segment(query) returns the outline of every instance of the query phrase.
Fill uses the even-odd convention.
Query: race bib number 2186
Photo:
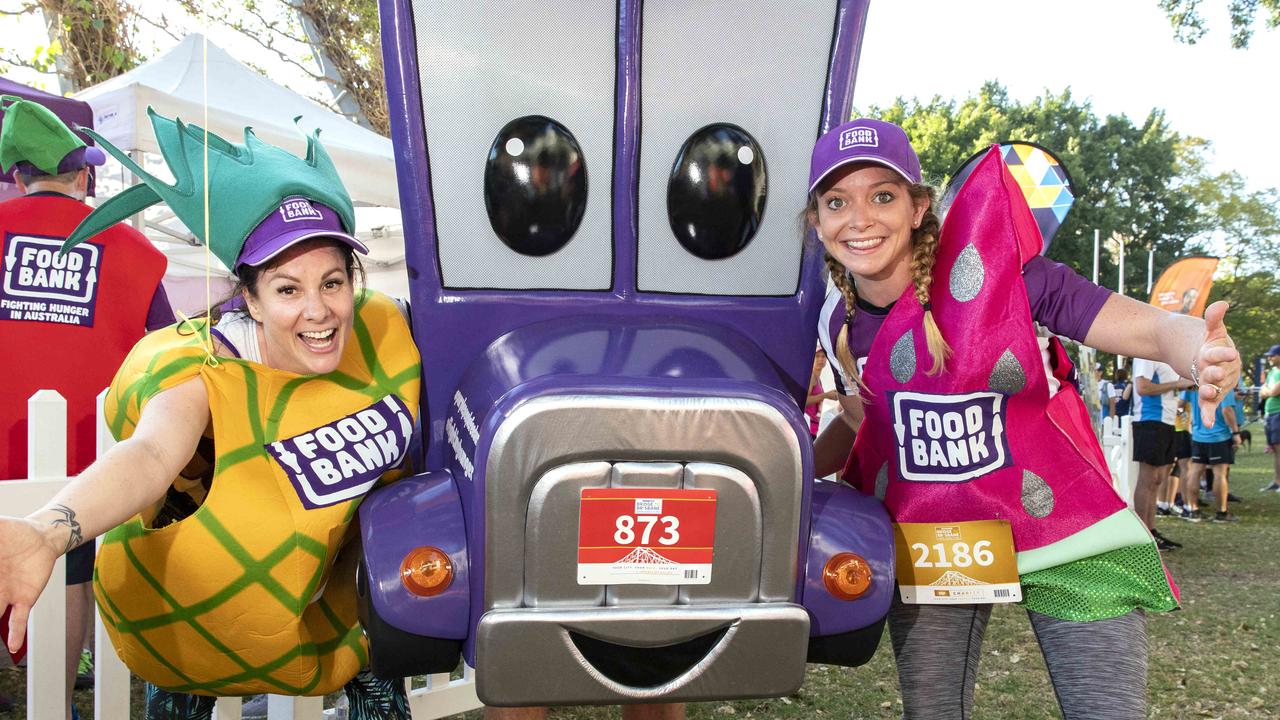
[[[897,576],[902,602],[909,604],[991,603],[1020,601],[1022,597],[1010,524],[1006,521],[991,520],[951,523],[898,523],[894,524],[897,565]]]

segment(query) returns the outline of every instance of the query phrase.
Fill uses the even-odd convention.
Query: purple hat
[[[344,242],[362,255],[369,252],[364,244],[344,230],[340,216],[329,207],[298,196],[293,196],[286,199],[251,231],[246,239],[236,262],[236,268],[242,265],[259,266],[293,245],[312,238],[327,237]]]
[[[1274,345],[1265,352],[1266,356],[1280,356],[1280,344]]]
[[[819,183],[836,168],[850,163],[861,162],[875,163],[896,171],[911,183],[921,183],[921,169],[919,160],[905,132],[897,125],[879,120],[860,118],[843,124],[827,132],[815,144],[811,160],[809,192],[813,192]]]
[[[100,166],[104,164],[107,157],[101,148],[94,146],[82,146],[67,153],[60,161],[56,169],[58,175],[91,166]],[[15,163],[15,167],[21,172],[27,175],[36,176],[51,175],[30,162],[24,160]]]

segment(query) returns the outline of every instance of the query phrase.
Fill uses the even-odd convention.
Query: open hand
[[[22,646],[26,634],[28,617],[32,607],[49,580],[58,552],[49,545],[41,525],[33,521],[19,518],[0,517],[0,613],[11,608],[8,637],[4,639],[10,652],[15,655]]]
[[[1224,318],[1229,306],[1225,301],[1218,301],[1209,306],[1205,313],[1206,334],[1204,342],[1196,356],[1200,383],[1198,393],[1198,400],[1205,427],[1213,427],[1217,407],[1227,394],[1235,391],[1241,372],[1240,356],[1226,330]]]

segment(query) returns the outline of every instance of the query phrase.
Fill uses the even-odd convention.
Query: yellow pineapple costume
[[[119,440],[129,437],[150,397],[197,376],[208,390],[215,461],[210,492],[192,516],[154,530],[137,517],[105,535],[98,557],[93,587],[113,644],[132,672],[169,691],[211,695],[238,695],[267,692],[294,695],[320,695],[339,689],[367,663],[367,650],[356,616],[353,558],[341,561],[338,554],[361,499],[374,483],[396,477],[406,453],[418,409],[420,359],[407,326],[393,300],[367,290],[357,296],[353,331],[337,371],[321,376],[302,376],[235,358],[206,361],[204,321],[182,323],[144,338],[133,350],[113,382],[105,402],[110,429]]]

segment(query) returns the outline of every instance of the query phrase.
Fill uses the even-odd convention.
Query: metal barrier
[[[28,401],[28,478],[0,482],[0,508],[5,515],[23,516],[41,507],[67,484],[67,413],[65,400],[55,390],[39,390]],[[66,719],[65,634],[65,559],[58,558],[49,583],[30,613],[26,665],[26,710],[29,720]],[[94,705],[92,717],[98,720],[130,720],[130,674],[113,649],[99,616],[95,632],[95,678]],[[435,720],[482,707],[476,696],[473,669],[465,667],[462,679],[451,680],[448,674],[426,676],[426,686],[414,690],[412,679],[406,679],[410,708],[414,720]],[[272,695],[268,697],[268,720],[318,720],[337,717],[333,710],[325,711],[321,697],[289,697]],[[241,720],[241,698],[219,698],[214,713],[215,720]],[[102,456],[114,443],[99,410],[97,429],[97,455]],[[102,408],[105,391],[98,396],[97,407]]]

